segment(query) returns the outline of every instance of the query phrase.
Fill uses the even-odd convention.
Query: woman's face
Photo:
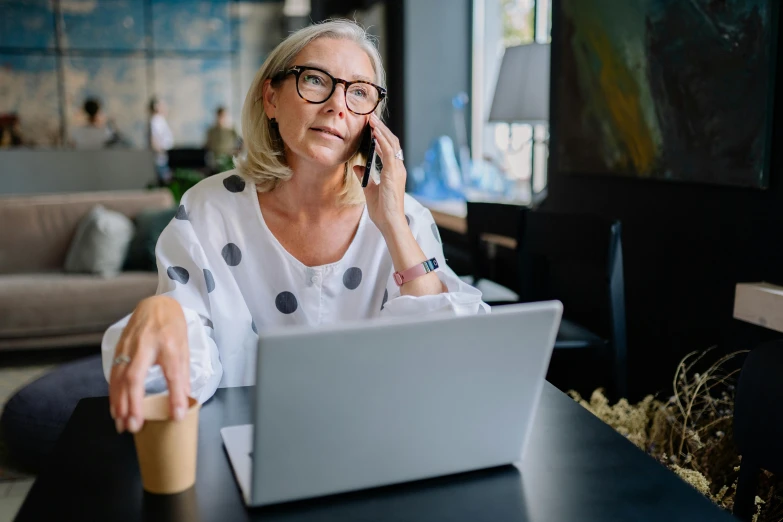
[[[334,93],[326,102],[319,104],[308,103],[298,95],[295,75],[290,74],[275,88],[268,79],[265,87],[264,100],[266,115],[277,120],[280,132],[289,154],[295,155],[298,159],[328,167],[333,167],[344,163],[357,151],[363,130],[370,115],[357,115],[349,111],[346,106],[344,86],[337,83]],[[374,71],[369,56],[353,41],[320,38],[307,45],[293,60],[292,65],[311,66],[327,71],[334,77],[349,81],[360,80],[375,82]]]

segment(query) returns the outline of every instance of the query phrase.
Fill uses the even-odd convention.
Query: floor
[[[24,352],[3,354],[3,362],[0,368],[0,415],[5,404],[15,391],[30,382],[50,371],[58,365],[88,355],[96,353],[97,348],[93,347],[69,349],[65,351]],[[0,522],[11,521],[16,515],[35,479],[35,476],[15,468],[8,460],[8,453],[0,434]]]

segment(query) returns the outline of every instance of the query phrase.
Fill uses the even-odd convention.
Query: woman
[[[384,106],[384,74],[379,53],[360,27],[349,21],[333,21],[301,29],[279,45],[259,70],[244,102],[242,121],[247,153],[236,170],[208,178],[184,194],[178,213],[160,237],[157,247],[159,278],[158,295],[142,301],[132,315],[109,328],[103,339],[103,365],[110,389],[111,410],[118,432],[139,430],[142,424],[141,402],[146,391],[169,389],[174,419],[183,417],[188,393],[204,403],[218,387],[253,384],[258,328],[273,325],[302,324],[312,325],[385,316],[402,316],[444,311],[465,315],[489,311],[477,290],[461,282],[445,264],[437,228],[429,211],[404,194],[406,174],[399,142],[379,118]],[[364,158],[358,151],[363,131],[368,123],[377,142],[377,151],[383,163],[379,185],[371,181],[364,190],[356,177],[362,175]],[[427,272],[423,264],[434,257],[441,268]],[[397,287],[395,272],[412,279]]]

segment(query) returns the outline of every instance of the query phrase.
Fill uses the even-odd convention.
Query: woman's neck
[[[343,188],[345,167],[341,165],[333,168],[331,172],[322,166],[298,162],[291,166],[294,175],[288,180],[282,183],[274,189],[274,197],[279,202],[281,209],[292,218],[304,222],[312,222],[327,219],[345,208],[338,199]]]

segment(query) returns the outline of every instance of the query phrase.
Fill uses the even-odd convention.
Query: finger
[[[128,407],[127,402],[127,396],[123,378],[124,377],[125,365],[119,365],[114,367],[112,371],[109,389],[110,399],[110,412],[115,421],[115,427],[118,433],[124,432],[126,427],[125,420],[127,416]]]
[[[143,424],[143,401],[145,393],[145,382],[147,374],[155,359],[157,350],[156,343],[144,335],[139,338],[139,344],[127,368],[123,380],[126,390],[128,405],[128,414],[126,424],[128,431],[135,433],[139,431]]]
[[[175,345],[166,345],[160,353],[158,361],[162,369],[168,385],[170,405],[171,418],[175,420],[180,420],[184,418],[188,405],[186,384],[189,382],[189,370],[188,365],[181,355],[186,347]]]
[[[388,137],[383,134],[378,132],[374,132],[374,137],[376,140],[376,151],[382,162],[385,170],[388,165],[390,167],[388,158],[393,158],[396,151],[393,148],[392,144],[389,142]]]
[[[110,412],[112,417],[115,421],[115,426],[118,433],[122,433],[125,429],[125,419],[127,415],[127,402],[124,390],[123,380],[126,364],[113,365],[113,360],[109,378],[109,390]],[[115,349],[115,357],[122,354],[126,354],[125,334],[119,341]]]
[[[118,379],[116,395],[116,408],[115,427],[119,435],[120,434],[127,430],[127,421],[129,408],[128,391],[124,378],[125,368],[118,374]]]
[[[389,128],[373,113],[369,121],[372,128],[378,133],[384,136],[391,145],[395,150],[400,148],[400,144],[399,140]]]

